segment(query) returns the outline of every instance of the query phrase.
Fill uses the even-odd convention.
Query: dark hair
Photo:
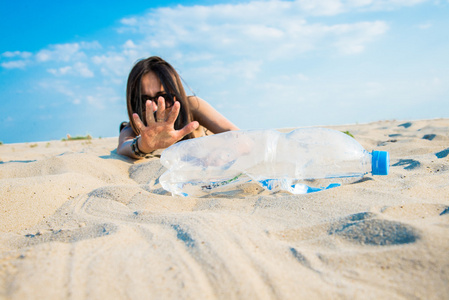
[[[167,62],[161,58],[156,56],[153,56],[148,58],[140,60],[135,64],[130,73],[128,78],[126,96],[128,114],[132,129],[136,135],[140,134],[133,119],[132,114],[137,113],[142,121],[146,124],[146,119],[143,113],[145,105],[141,99],[141,80],[144,75],[150,72],[154,72],[159,79],[166,93],[174,96],[181,105],[179,114],[174,125],[175,129],[178,130],[182,128],[190,122],[192,118],[190,112],[186,94],[179,75],[173,67]],[[192,138],[191,133],[184,138]]]

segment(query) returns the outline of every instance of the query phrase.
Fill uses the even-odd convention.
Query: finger
[[[168,116],[167,121],[169,123],[175,124],[174,123],[179,114],[180,108],[180,103],[177,101],[176,101],[173,106]]]
[[[194,122],[191,122],[184,127],[178,131],[179,136],[180,134],[180,139],[190,133],[197,129],[199,127],[199,123],[196,121],[192,121]]]
[[[155,122],[153,113],[154,111],[154,106],[152,101],[148,100],[147,100],[145,104],[146,106],[146,117],[147,125],[148,125]]]
[[[157,121],[160,122],[165,122],[165,109],[166,107],[165,100],[161,95],[158,99],[158,109],[156,114],[157,116]]]
[[[166,102],[165,118],[168,119],[168,117],[173,108],[174,103],[176,103],[176,101],[177,101],[175,96],[173,96],[173,103],[171,103],[170,107],[167,107],[167,103]]]
[[[137,113],[133,113],[132,118],[133,116],[134,121],[136,126],[139,131],[145,126],[141,120]]]

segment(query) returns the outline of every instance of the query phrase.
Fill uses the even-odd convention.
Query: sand
[[[413,121],[383,121],[373,123],[330,127],[344,131],[350,131],[365,148],[389,151],[391,156],[390,176],[368,176],[360,182],[308,195],[268,194],[255,189],[234,197],[188,198],[173,197],[161,188],[157,178],[164,172],[157,155],[139,162],[116,155],[117,138],[0,145],[0,299],[449,299],[449,119]]]

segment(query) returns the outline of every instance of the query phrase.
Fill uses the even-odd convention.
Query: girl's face
[[[141,100],[143,103],[143,107],[145,111],[145,102],[150,99],[153,103],[153,107],[157,110],[157,105],[159,97],[162,96],[165,100],[166,113],[171,111],[171,106],[173,105],[173,101],[171,97],[166,98],[166,94],[162,85],[159,79],[154,72],[150,72],[142,76],[141,81]]]

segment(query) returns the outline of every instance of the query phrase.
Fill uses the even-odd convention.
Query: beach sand
[[[368,150],[390,151],[391,161],[390,176],[367,176],[360,182],[308,195],[268,194],[258,189],[249,190],[245,196],[213,198],[173,197],[161,188],[158,178],[164,171],[157,156],[137,162],[116,154],[117,138],[0,145],[0,299],[429,299],[449,299],[449,119],[412,121],[382,121],[373,123],[330,127],[342,131],[348,131]]]

